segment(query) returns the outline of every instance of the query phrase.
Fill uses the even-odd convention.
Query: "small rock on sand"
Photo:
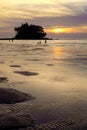
[[[22,71],[14,71],[14,73],[20,74],[28,76],[34,76],[39,74],[36,72],[23,71]]]
[[[8,80],[7,77],[0,77],[0,83],[5,82],[9,81]]]
[[[26,101],[32,99],[34,98],[30,95],[25,93],[23,93],[21,92],[13,89],[7,88],[0,88],[0,103],[3,104],[9,104],[21,102]]]
[[[10,65],[10,67],[22,67],[19,65]]]

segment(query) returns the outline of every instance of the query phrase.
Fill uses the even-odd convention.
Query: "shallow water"
[[[34,40],[28,41],[29,40],[22,41],[18,40],[20,41],[15,41],[11,42],[7,41],[0,41],[0,75],[8,78],[9,82],[7,83],[8,87],[11,87],[22,91],[30,94],[37,98],[36,99],[36,100],[29,102],[31,105],[33,109],[28,110],[32,115],[32,117],[36,119],[36,121],[41,123],[50,121],[55,120],[62,120],[70,118],[72,119],[77,118],[81,118],[82,116],[87,119],[87,40],[52,40],[47,41],[47,44],[44,44],[44,41],[41,41],[41,45],[36,44],[39,42]],[[33,75],[33,73],[37,74],[38,72],[38,75]],[[30,74],[32,73],[32,75],[27,75]],[[14,73],[17,72],[19,73]]]

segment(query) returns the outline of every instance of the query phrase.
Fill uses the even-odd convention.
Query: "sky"
[[[47,33],[47,37],[51,38],[62,39],[82,39],[87,38],[87,0],[8,0],[0,0],[0,38],[13,37],[15,36],[16,32],[14,31],[14,27],[18,27],[23,23],[29,22],[27,23],[32,24],[41,25]]]

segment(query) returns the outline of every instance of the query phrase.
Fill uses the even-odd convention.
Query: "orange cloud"
[[[49,33],[59,34],[62,33],[81,33],[79,32],[83,33],[81,32],[87,32],[87,26],[81,26],[79,27],[53,27],[45,29],[46,32]]]

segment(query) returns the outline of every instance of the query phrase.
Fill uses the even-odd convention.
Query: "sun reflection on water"
[[[53,54],[58,57],[60,57],[62,55],[63,49],[62,47],[53,47]]]

